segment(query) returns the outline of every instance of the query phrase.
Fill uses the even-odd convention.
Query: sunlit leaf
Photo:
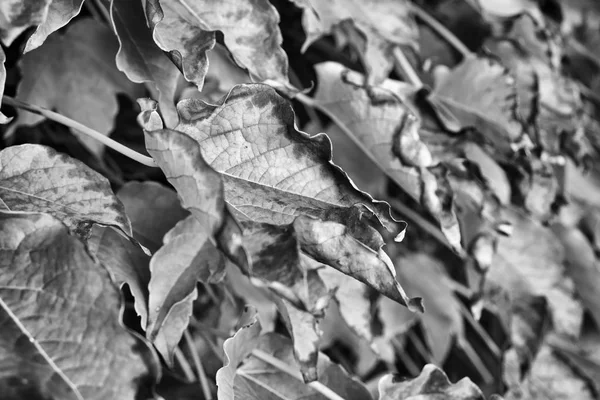
[[[391,375],[386,375],[379,381],[379,391],[380,395],[379,400],[396,400],[400,399],[409,400],[434,400],[442,398],[446,400],[483,400],[485,399],[480,389],[468,378],[464,378],[454,384],[449,381],[445,373],[437,367],[432,364],[426,364],[420,375],[414,379],[404,380],[399,377]]]
[[[118,43],[109,27],[91,19],[82,19],[71,24],[65,35],[51,35],[42,46],[24,55],[21,61],[22,78],[18,87],[16,98],[25,102],[55,110],[62,114],[106,135],[112,131],[118,108],[116,95],[121,92],[137,98],[140,93],[138,86],[129,81],[123,73],[117,70],[112,61],[118,51]],[[30,126],[45,120],[42,116],[22,110],[11,129],[24,125]],[[79,135],[80,140],[98,156],[102,153],[104,145],[84,135]],[[99,63],[98,59],[111,60]]]
[[[0,39],[5,46],[10,46],[15,39],[28,28],[43,23],[46,19],[50,5],[53,0],[9,0],[3,1],[0,5]]]
[[[0,347],[2,370],[0,385],[4,394],[9,393],[9,398],[23,398],[106,399],[135,399],[140,385],[151,385],[157,367],[146,345],[120,325],[120,296],[105,269],[88,255],[84,244],[74,237],[69,235],[65,226],[47,214],[1,212],[0,217],[0,316],[3,328],[0,332]]]
[[[125,73],[131,81],[138,83],[149,82],[158,90],[160,110],[168,128],[174,126],[177,122],[174,97],[177,86],[177,81],[180,74],[176,67],[160,48],[158,48],[153,39],[151,30],[147,26],[143,7],[140,1],[118,0],[112,0],[110,7],[112,22],[120,43],[120,47],[116,57],[117,68]]]
[[[113,193],[107,179],[78,160],[56,153],[53,149],[43,146],[26,144],[6,148],[0,152],[0,200],[12,211],[33,211],[50,213],[68,226],[72,231],[85,236],[93,222],[120,227],[126,234],[131,234],[131,226],[121,203]]]
[[[68,24],[72,19],[78,15],[82,7],[84,0],[52,0],[48,8],[47,15],[44,21],[36,27],[36,29],[27,41],[24,51],[26,53],[35,49],[42,45],[49,35]]]

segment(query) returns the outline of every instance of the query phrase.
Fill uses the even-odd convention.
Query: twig
[[[179,364],[180,365],[185,377],[188,382],[193,382],[195,381],[195,377],[192,369],[179,347],[176,347],[174,353],[175,358],[176,360]]]
[[[415,3],[409,3],[414,14],[440,36],[445,40],[458,52],[464,57],[472,56],[473,52],[463,43],[446,27]]]
[[[396,349],[396,352],[400,360],[412,376],[418,376],[420,373],[420,369],[418,365],[414,361],[407,352],[404,351],[404,348],[396,337],[391,339],[392,343]]]
[[[415,332],[414,330],[410,329],[407,333],[408,338],[413,344],[415,348],[428,364],[432,362],[432,356],[419,336]]]
[[[398,64],[401,69],[406,77],[409,83],[414,86],[417,90],[421,89],[424,85],[420,78],[400,47],[396,46],[393,50],[393,55],[397,64]]]
[[[490,383],[494,381],[494,377],[493,376],[481,358],[468,341],[462,338],[459,338],[457,344],[458,347],[463,350],[465,354],[479,373],[486,384]]]
[[[80,123],[60,114],[41,107],[20,101],[9,96],[4,95],[2,99],[3,103],[21,109],[40,115],[76,130],[102,143],[108,147],[137,162],[150,167],[158,167],[152,158],[139,153],[113,140],[99,132],[92,129]]]
[[[192,338],[188,330],[186,329],[183,334],[184,335],[184,339],[188,347],[192,357],[192,360],[196,369],[198,376],[199,383],[205,400],[213,400],[212,394],[206,373],[199,357]]]
[[[499,359],[502,357],[502,352],[487,332],[475,319],[471,313],[465,305],[459,300],[460,310],[462,315],[470,324],[476,332],[481,338],[489,349],[493,354],[493,355]]]
[[[284,362],[265,352],[259,349],[254,349],[251,354],[253,356],[300,381],[304,382],[298,371]],[[328,387],[317,381],[306,384],[327,398],[331,400],[344,400],[344,399]]]

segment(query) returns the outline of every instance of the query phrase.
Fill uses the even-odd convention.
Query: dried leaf
[[[0,347],[3,375],[0,384],[3,393],[18,393],[27,397],[77,399],[135,399],[139,385],[152,385],[158,366],[141,339],[130,334],[119,323],[120,297],[106,270],[89,256],[83,243],[68,234],[64,225],[47,214],[0,212],[0,317],[3,328],[0,334]]]
[[[218,398],[222,400],[234,400],[234,379],[236,375],[236,371],[240,365],[250,354],[258,344],[261,327],[260,321],[257,317],[257,312],[255,308],[251,307],[247,307],[240,319],[240,329],[230,338],[223,343],[223,347],[227,360],[224,366],[220,368],[216,375],[216,381],[218,389]]]
[[[293,377],[254,356],[249,357],[243,365],[238,368],[234,381],[234,387],[236,398],[243,398],[249,400],[301,399],[306,400],[325,400],[324,396],[303,382],[292,354],[292,347],[289,339],[273,333],[260,336],[258,348],[288,365],[299,372]],[[369,392],[361,383],[353,379],[340,367],[323,354],[319,354],[318,372],[319,382],[325,385],[346,400],[367,400],[371,399]]]
[[[386,375],[379,381],[379,391],[380,395],[379,400],[434,400],[438,399],[453,400],[484,400],[483,392],[468,378],[464,378],[454,384],[449,381],[445,373],[440,369],[432,364],[428,364],[423,367],[420,375],[414,379],[404,380],[398,377],[391,375]]]
[[[45,41],[49,35],[68,24],[72,19],[78,15],[82,7],[84,0],[51,0],[49,7],[48,5],[47,15],[43,23],[39,24],[36,29],[27,41],[23,52],[26,53],[40,47]]]
[[[9,0],[3,1],[0,7],[0,39],[6,47],[10,46],[16,38],[28,28],[34,26],[41,24],[45,21],[48,14],[48,10],[52,0]]]
[[[118,44],[110,28],[92,19],[81,19],[71,24],[65,35],[51,35],[43,46],[24,55],[21,61],[22,78],[18,87],[16,98],[22,101],[55,110],[62,114],[106,135],[112,131],[118,108],[116,95],[123,92],[134,98],[139,96],[139,88],[128,80],[126,76],[115,68],[112,62],[98,63],[98,59],[113,60],[118,50]],[[11,128],[15,129],[19,126],[30,126],[39,123],[45,117],[27,112],[21,112]],[[86,136],[79,134],[79,138],[94,154],[99,155],[103,152],[104,145]]]
[[[113,193],[107,179],[78,160],[56,153],[53,149],[39,145],[26,144],[6,148],[0,152],[0,199],[11,211],[32,211],[49,213],[63,222],[73,231],[85,237],[92,222],[116,226],[131,235],[131,226],[121,203]]]
[[[120,43],[120,47],[116,57],[116,64],[118,69],[126,74],[131,81],[137,83],[150,82],[159,92],[160,111],[168,127],[176,125],[178,121],[175,106],[175,94],[180,74],[176,67],[154,42],[151,31],[146,24],[144,9],[141,2],[126,0],[112,0],[110,4],[110,12],[112,23]]]
[[[365,37],[365,43],[353,43],[363,55],[365,66],[370,84],[377,85],[387,78],[394,64],[393,48],[405,44],[416,48],[418,39],[418,29],[407,1],[374,0],[366,1],[344,0],[331,1],[295,0],[295,3],[303,9],[303,25],[307,37],[303,47],[303,51],[323,36],[332,34],[334,29],[342,26],[345,21],[350,20],[359,33]]]

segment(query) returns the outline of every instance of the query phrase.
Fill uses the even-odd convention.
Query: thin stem
[[[460,349],[462,349],[482,378],[485,383],[489,383],[493,382],[494,378],[493,376],[477,352],[476,352],[468,341],[464,339],[459,339],[457,344]]]
[[[456,37],[451,31],[420,7],[413,3],[409,3],[414,14],[440,36],[445,40],[458,52],[464,57],[470,56],[473,54],[469,48]]]
[[[304,382],[298,371],[284,362],[261,350],[256,349],[252,351],[251,355],[300,381]],[[344,400],[344,399],[328,387],[317,381],[306,384],[327,398],[331,400]]]
[[[91,15],[93,19],[97,20],[98,21],[102,21],[102,18],[98,10],[97,10],[92,2],[84,2],[84,4],[87,9]]]
[[[499,359],[503,354],[494,341],[485,330],[475,319],[471,313],[468,309],[463,303],[459,301],[460,309],[462,315],[466,319],[481,338],[492,353]]]
[[[415,332],[412,328],[407,334],[408,339],[412,342],[415,348],[418,352],[424,359],[428,363],[432,363],[432,356],[419,336]]]
[[[95,3],[97,8],[107,23],[112,26],[110,14],[107,7],[103,4],[101,0],[95,0]]]
[[[183,372],[185,377],[188,382],[193,382],[195,381],[195,377],[192,369],[190,365],[183,354],[183,353],[179,347],[176,347],[174,353],[175,359],[179,364]]]
[[[420,372],[420,368],[410,356],[407,352],[404,351],[404,347],[399,341],[396,337],[391,339],[392,343],[396,349],[396,354],[397,352],[398,357],[408,371],[412,376],[418,376]]]
[[[206,373],[204,369],[190,333],[187,329],[183,332],[184,339],[188,347],[192,357],[192,360],[196,369],[198,376],[199,383],[204,396],[204,400],[213,400],[212,394]]]
[[[3,103],[11,106],[31,112],[35,114],[40,115],[69,127],[98,141],[110,148],[133,160],[150,167],[158,167],[152,158],[139,153],[113,140],[99,132],[92,129],[80,123],[60,114],[41,107],[20,101],[9,96],[4,95],[2,99]]]
[[[401,69],[406,77],[409,83],[413,85],[417,90],[422,88],[424,86],[423,83],[408,59],[400,47],[396,46],[393,50],[393,55],[397,64]]]

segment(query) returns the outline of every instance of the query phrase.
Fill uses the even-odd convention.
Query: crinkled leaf
[[[118,191],[117,196],[124,206],[127,215],[131,221],[133,236],[153,253],[162,246],[164,236],[175,224],[190,214],[181,207],[176,192],[156,182],[149,181],[145,182],[128,182]]]
[[[39,145],[26,144],[6,148],[0,152],[0,199],[11,211],[32,211],[49,213],[63,222],[73,231],[85,236],[92,222],[116,226],[131,235],[131,226],[121,203],[113,193],[107,179],[78,160],[57,153],[51,148]]]
[[[449,241],[455,248],[460,249],[461,241],[458,223],[452,207],[452,193],[439,190],[440,186],[449,185],[443,173],[436,176],[427,168],[436,165],[440,161],[421,140],[417,124],[413,119],[411,109],[405,104],[400,102],[401,97],[407,97],[415,90],[401,82],[385,81],[380,93],[392,98],[374,105],[365,90],[352,84],[348,84],[343,80],[356,81],[359,74],[349,72],[344,74],[344,67],[335,63],[323,63],[316,66],[320,84],[314,98],[317,106],[345,130],[347,135],[363,149],[365,157],[369,158],[415,200],[422,203],[431,214],[438,220]]]
[[[499,62],[486,58],[472,56],[464,59],[459,65],[437,80],[433,91],[429,96],[430,102],[441,103],[450,110],[460,123],[460,128],[475,127],[499,150],[508,151],[510,143],[520,141],[524,129],[516,117],[517,98],[514,79]]]
[[[64,225],[47,214],[0,212],[0,318],[3,328],[0,332],[0,350],[2,363],[0,385],[4,394],[14,391],[29,398],[33,393],[36,398],[92,399],[135,399],[139,385],[151,385],[157,367],[142,339],[131,335],[119,322],[121,304],[119,293],[105,269],[89,255],[83,243],[68,233]]]
[[[120,0],[112,0],[110,6],[111,19],[119,41],[120,47],[116,57],[117,68],[125,73],[131,81],[138,83],[149,82],[158,90],[160,110],[167,126],[171,127],[177,124],[177,117],[174,98],[178,79],[180,75],[176,67],[160,48],[154,42],[151,31],[146,24],[144,9],[140,1]]]
[[[149,266],[150,256],[144,252],[140,245],[112,227],[104,227],[95,224],[92,228],[87,244],[89,249],[112,275],[115,281],[120,285],[127,284],[134,298],[134,307],[141,320],[141,326],[145,327],[147,323],[148,309],[148,284],[150,280],[150,271]]]
[[[258,349],[275,357],[298,371],[298,375],[293,377],[285,373],[253,355],[249,357],[243,365],[238,368],[234,381],[235,398],[242,398],[248,400],[300,399],[307,400],[325,400],[324,396],[303,382],[292,352],[292,347],[289,339],[273,333],[262,335],[259,339]],[[319,354],[318,372],[319,382],[325,385],[346,400],[366,400],[371,399],[369,392],[361,383],[353,379],[340,367],[323,354]]]
[[[178,223],[164,236],[164,244],[153,256],[150,262],[150,270],[151,276],[148,286],[149,293],[148,304],[149,313],[146,329],[147,337],[154,341],[165,345],[157,348],[168,361],[172,362],[173,353],[187,326],[192,312],[192,302],[197,298],[196,285],[198,281],[206,282],[219,281],[224,275],[224,261],[221,253],[214,247],[209,238],[210,232],[193,216],[189,216]],[[171,310],[175,307],[179,309],[176,314]],[[179,326],[181,330],[175,329],[175,326]],[[168,329],[168,335],[163,328]]]
[[[46,19],[50,5],[53,0],[9,0],[3,1],[0,5],[0,39],[6,47],[10,46],[15,39],[28,28],[43,23]]]
[[[36,27],[36,29],[27,41],[23,52],[26,53],[40,47],[45,41],[49,35],[68,24],[74,17],[78,15],[82,7],[84,0],[52,0],[48,8],[47,15],[44,21]]]
[[[112,131],[118,108],[116,94],[123,93],[137,98],[141,90],[137,85],[129,81],[123,73],[117,70],[112,61],[99,63],[98,59],[113,60],[118,50],[118,43],[109,27],[91,19],[81,19],[71,24],[65,35],[51,35],[41,47],[24,55],[21,61],[22,78],[18,86],[16,98],[25,102],[52,109],[101,133],[107,135]],[[28,112],[20,112],[11,130],[23,125],[30,126],[39,123],[44,117]],[[78,134],[80,140],[98,156],[102,153],[104,145],[84,135]]]
[[[4,93],[5,84],[6,78],[6,71],[5,66],[6,56],[4,52],[4,49],[0,48],[0,105],[1,103],[1,99]],[[5,124],[11,121],[13,119],[7,117],[0,111],[0,124]]]
[[[417,47],[418,33],[417,25],[412,15],[408,1],[386,0],[373,0],[367,1],[345,0],[327,1],[295,0],[296,4],[303,8],[303,25],[307,37],[303,47],[304,50],[323,36],[331,34],[347,20],[351,20],[354,26],[365,38],[365,43],[353,43],[363,55],[366,69],[370,84],[379,84],[388,76],[394,64],[393,48],[402,44]],[[349,41],[353,42],[351,33]]]
[[[432,364],[427,364],[423,368],[419,376],[413,379],[404,380],[399,377],[391,375],[387,375],[382,378],[379,383],[379,391],[380,395],[379,400],[435,400],[439,399],[450,400],[483,400],[485,399],[480,389],[468,378],[464,378],[454,384],[451,383],[445,373],[440,369]]]
[[[250,354],[258,344],[261,326],[256,309],[252,307],[247,307],[240,319],[240,329],[230,338],[223,343],[223,347],[226,359],[225,365],[217,371],[216,378],[216,382],[218,389],[218,398],[222,400],[234,400],[234,379],[236,375],[236,371],[240,365]]]

